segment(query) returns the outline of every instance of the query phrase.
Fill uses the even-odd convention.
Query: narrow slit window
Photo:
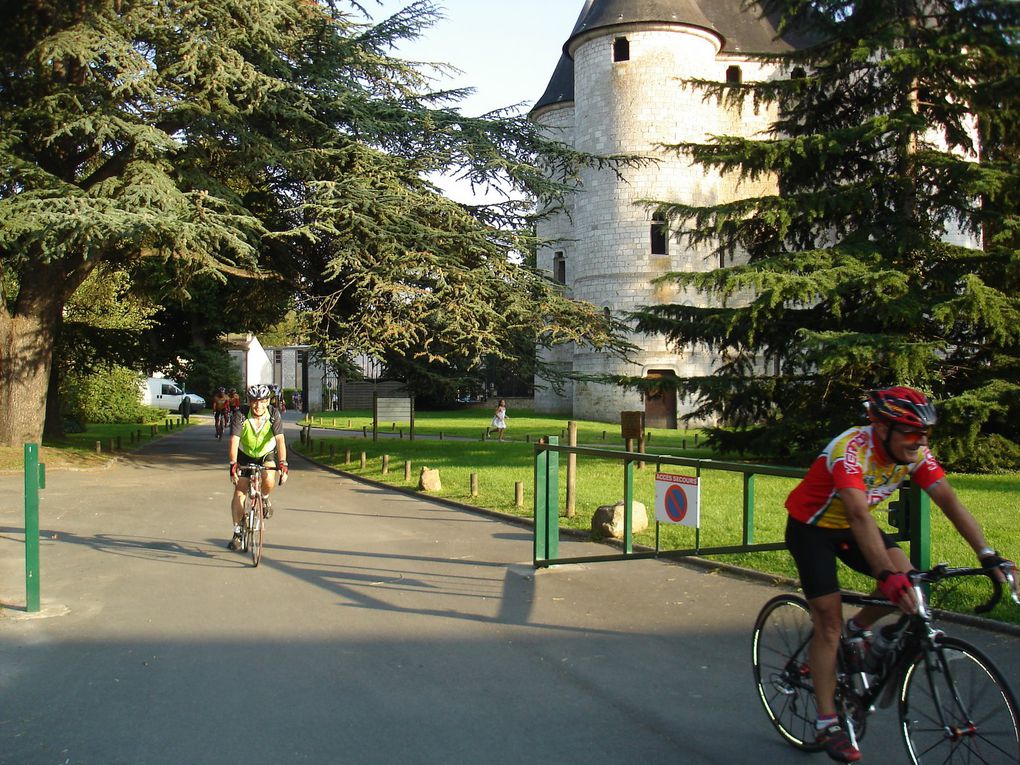
[[[726,69],[726,82],[729,84],[742,84],[742,72],[740,66],[732,65]]]
[[[563,252],[557,251],[554,256],[554,278],[557,283],[566,285],[566,270],[565,257]]]
[[[652,222],[650,228],[650,250],[652,255],[664,255],[668,254],[667,245],[667,225],[665,221],[656,217]]]
[[[613,61],[616,62],[628,61],[630,58],[630,47],[629,40],[625,37],[619,37],[614,39],[613,46]]]

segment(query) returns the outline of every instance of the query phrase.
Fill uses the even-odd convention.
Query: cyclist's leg
[[[808,652],[815,692],[818,711],[820,716],[835,715],[837,711],[834,700],[836,684],[836,659],[842,627],[842,601],[840,593],[836,592],[814,598],[808,599],[814,629]]]
[[[822,529],[788,518],[785,538],[787,547],[797,567],[801,583],[810,608],[814,629],[809,647],[809,659],[819,717],[836,714],[834,698],[836,682],[836,659],[842,626],[842,603],[836,571],[836,550],[845,540],[846,535],[839,530]]]
[[[888,553],[896,571],[906,573],[915,568],[907,556],[892,537],[880,530]],[[870,628],[876,621],[893,612],[892,609],[875,606],[865,606],[852,617],[861,628]],[[847,565],[855,570],[868,576],[873,576],[873,571],[856,545],[852,545],[851,549],[840,555],[840,559]],[[871,593],[877,597],[882,597],[877,587]]]

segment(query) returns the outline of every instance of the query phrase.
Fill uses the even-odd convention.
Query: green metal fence
[[[547,437],[535,446],[535,520],[533,565],[537,568],[566,564],[651,558],[676,558],[785,549],[785,542],[756,542],[754,536],[755,478],[762,475],[801,479],[807,472],[801,468],[762,465],[559,445],[558,437]],[[699,478],[704,470],[741,473],[743,486],[742,505],[742,538],[740,544],[702,547],[699,528],[693,549],[660,550],[659,524],[657,520],[655,549],[634,551],[633,534],[634,470],[638,462],[655,463],[657,473],[664,464],[694,468]],[[621,553],[578,557],[559,557],[559,454],[571,454],[621,461],[623,470],[624,498],[624,530]],[[930,504],[927,494],[908,483],[900,490],[898,498],[890,504],[889,521],[898,531],[898,539],[910,542],[910,557],[915,566],[922,569],[930,567]]]

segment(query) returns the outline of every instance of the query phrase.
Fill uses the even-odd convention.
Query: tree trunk
[[[62,301],[58,293],[27,300],[19,299],[19,307],[12,315],[0,309],[0,446],[18,447],[26,443],[40,443],[42,438],[55,332],[61,315]]]
[[[65,435],[64,422],[61,406],[61,363],[51,363],[48,387],[44,431],[44,438],[49,441],[63,439]]]

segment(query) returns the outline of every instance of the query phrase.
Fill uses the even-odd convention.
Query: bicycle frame
[[[835,700],[841,723],[856,748],[865,734],[867,718],[876,706],[884,707],[896,696],[903,738],[914,764],[937,762],[1017,762],[1020,751],[1020,713],[1006,679],[980,650],[935,628],[924,586],[952,577],[980,575],[989,577],[994,591],[990,601],[977,609],[985,613],[1001,598],[1002,584],[994,572],[984,568],[952,569],[943,564],[925,572],[909,574],[919,608],[913,614],[900,614],[894,631],[884,630],[891,644],[876,663],[874,655],[866,660],[860,642],[841,637],[837,651]],[[756,620],[752,652],[757,690],[773,725],[788,742],[804,751],[817,751],[822,747],[814,741],[814,685],[807,656],[813,633],[808,602],[798,596],[780,595],[767,602]],[[850,606],[872,606],[900,613],[890,601],[874,596],[843,593],[843,602]],[[1020,604],[1013,568],[1006,565],[999,566],[1014,602]],[[945,744],[963,759],[929,759],[928,753]]]
[[[944,633],[932,625],[933,618],[924,584],[955,576],[988,575],[984,569],[951,569],[943,563],[927,572],[912,574],[911,578],[917,609],[913,614],[900,614],[896,629],[896,642],[889,647],[891,659],[883,663],[871,682],[864,667],[855,668],[848,666],[848,646],[842,637],[837,657],[837,704],[844,707],[846,723],[852,742],[857,746],[857,728],[878,703],[880,707],[898,687],[903,673],[921,657],[924,662],[924,670],[932,696],[940,700],[941,694],[933,676],[942,673],[948,677],[947,687],[952,689],[952,706],[966,715],[968,707],[962,700],[952,679],[952,669],[943,659],[937,642]],[[955,738],[974,733],[977,727],[969,717],[963,729],[953,725],[946,717],[946,704],[950,701],[946,699],[937,704],[940,725],[948,737]],[[852,606],[877,606],[899,613],[897,605],[881,597],[852,594],[843,594],[843,603]],[[991,609],[1001,596],[1001,583],[990,576],[994,590],[991,601],[978,608],[983,612]],[[1019,603],[1012,572],[1004,570],[1011,597],[1015,603]],[[854,674],[860,687],[855,688]]]
[[[262,474],[268,470],[277,468],[269,468],[261,464],[250,464],[239,469],[239,476],[248,480],[247,493],[247,499],[242,518],[244,544],[250,548],[254,567],[260,563],[265,527],[264,502],[262,491]]]

